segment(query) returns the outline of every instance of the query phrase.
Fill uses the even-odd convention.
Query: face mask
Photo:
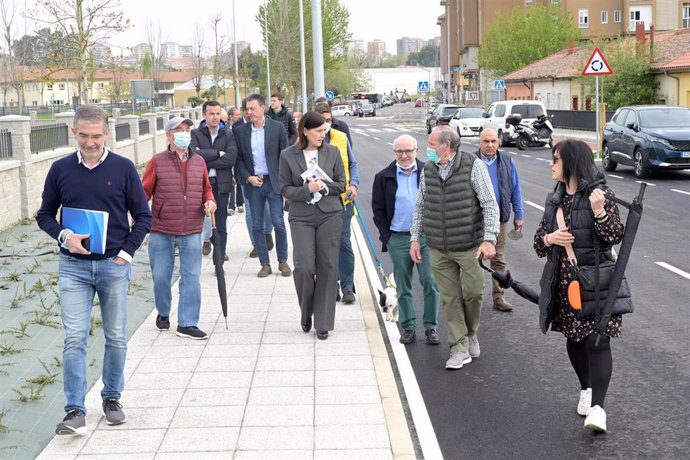
[[[325,125],[326,125],[324,133],[325,131],[326,135],[330,130],[331,128],[331,124],[330,122],[326,122]]]
[[[397,162],[396,161],[396,166],[401,169],[405,170],[409,170],[413,168],[415,165],[415,163],[411,163],[410,165],[403,165]]]
[[[428,147],[427,146],[426,155],[428,159],[428,160],[434,162],[434,163],[438,162],[439,158],[437,153],[435,149]]]
[[[191,134],[188,132],[175,132],[174,135],[174,143],[177,147],[182,148],[188,148],[191,142]]]

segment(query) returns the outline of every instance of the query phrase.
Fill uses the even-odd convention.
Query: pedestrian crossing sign
[[[427,81],[419,81],[418,84],[418,92],[428,92],[429,90],[429,82]]]

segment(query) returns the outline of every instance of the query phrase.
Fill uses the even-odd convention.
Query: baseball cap
[[[192,127],[194,126],[194,122],[190,119],[177,116],[172,118],[166,123],[165,128],[165,132],[171,131],[177,128],[183,123],[185,123]]]

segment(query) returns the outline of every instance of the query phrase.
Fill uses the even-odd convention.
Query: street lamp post
[[[265,34],[266,56],[267,80],[267,91],[266,98],[269,99],[271,94],[270,72],[269,51],[268,27],[267,20],[268,10],[268,6],[266,0],[264,0],[264,20]]]
[[[235,107],[239,109],[241,104],[240,102],[239,85],[238,49],[236,35],[236,25],[235,4],[235,0],[232,0],[233,27],[233,34],[234,64],[235,70],[234,74],[235,100]]]
[[[322,29],[321,0],[312,0],[312,24],[313,46],[314,76],[314,91],[315,97],[319,97],[325,95],[324,71]]]
[[[300,50],[301,72],[301,83],[302,89],[301,93],[302,103],[302,112],[305,113],[308,111],[307,96],[306,67],[305,49],[304,32],[303,5],[303,0],[299,0],[300,31]]]

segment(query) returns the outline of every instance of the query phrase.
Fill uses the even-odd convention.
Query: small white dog
[[[385,312],[387,321],[398,322],[399,313],[395,281],[392,272],[388,277],[388,284],[383,291],[379,291],[379,304],[382,308],[383,312]]]

